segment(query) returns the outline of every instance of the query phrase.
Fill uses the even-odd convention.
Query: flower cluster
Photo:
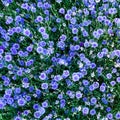
[[[0,5],[0,120],[74,120],[120,120],[120,53],[120,0],[1,0]]]

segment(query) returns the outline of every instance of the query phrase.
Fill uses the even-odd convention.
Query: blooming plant
[[[0,0],[0,120],[120,120],[120,0]]]

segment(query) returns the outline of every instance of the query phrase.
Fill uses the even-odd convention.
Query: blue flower
[[[87,115],[89,112],[89,108],[87,107],[83,107],[82,111],[83,115]]]
[[[82,94],[80,91],[76,91],[76,98],[78,99],[82,98],[83,95]]]
[[[4,109],[5,105],[5,104],[1,99],[0,101],[0,109]]]
[[[13,19],[10,15],[8,18],[7,16],[6,24],[11,24],[13,21]]]
[[[59,13],[64,14],[65,13],[65,9],[64,8],[60,8],[59,11]]]
[[[31,33],[29,29],[24,29],[23,32],[24,35],[29,37]]]
[[[108,113],[107,116],[108,119],[112,120],[113,118],[113,114],[112,113]]]
[[[95,105],[97,103],[97,99],[94,97],[92,97],[90,101],[92,105]]]
[[[34,112],[34,117],[39,119],[45,112],[45,109],[42,107],[40,107],[38,111]]]
[[[73,34],[77,34],[78,33],[78,29],[77,28],[73,28],[72,31]]]
[[[80,78],[78,74],[77,73],[73,73],[72,75],[72,79],[74,82],[79,81]]]
[[[48,107],[48,103],[49,102],[46,101],[42,102],[42,106],[43,108],[47,108]]]
[[[21,120],[23,119],[19,116],[17,116],[13,119],[16,120]]]
[[[65,18],[66,20],[70,20],[71,19],[71,15],[67,14],[65,14]]]
[[[39,104],[34,104],[33,107],[34,110],[39,110],[40,106]]]
[[[90,115],[94,116],[96,114],[96,110],[95,109],[91,109],[90,111]]]
[[[12,56],[10,54],[6,54],[8,55],[5,55],[5,61],[9,62],[12,61]]]
[[[36,20],[39,22],[42,22],[43,21],[43,17],[41,16],[37,16]]]
[[[24,98],[19,98],[21,99],[17,99],[19,100],[17,101],[19,106],[25,106],[26,102]]]
[[[48,89],[48,83],[42,83],[41,86],[42,89]]]
[[[45,73],[43,73],[45,72],[41,73],[39,77],[41,80],[45,80],[47,77]]]

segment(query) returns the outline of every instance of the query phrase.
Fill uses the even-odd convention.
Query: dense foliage
[[[0,3],[0,120],[120,120],[120,0],[1,0]]]

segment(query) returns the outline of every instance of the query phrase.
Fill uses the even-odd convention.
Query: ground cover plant
[[[0,0],[0,120],[120,120],[120,0]]]

